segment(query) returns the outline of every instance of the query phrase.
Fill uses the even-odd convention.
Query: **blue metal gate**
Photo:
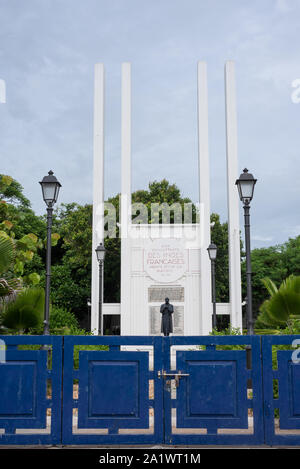
[[[65,337],[64,348],[64,367],[63,444],[70,444],[212,444],[259,444],[264,442],[262,402],[262,380],[259,337],[237,336],[209,337]],[[254,367],[247,369],[247,355]],[[94,350],[101,345],[107,350]]]
[[[300,359],[299,355],[300,335],[266,336],[262,338],[263,376],[265,419],[265,442],[269,445],[296,445],[300,446]]]
[[[172,445],[291,445],[300,445],[300,367],[297,363],[293,341],[300,340],[300,336],[241,336],[169,337],[65,336],[2,336],[6,349],[5,361],[0,354],[0,444],[122,445],[126,444],[147,445],[163,444]]]

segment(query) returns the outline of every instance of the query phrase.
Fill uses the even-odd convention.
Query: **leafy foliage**
[[[274,283],[269,279],[265,279],[263,283],[269,291],[270,298],[264,301],[260,308],[261,313],[258,317],[258,324],[262,323],[267,326],[282,326],[286,325],[290,319],[300,318],[300,276],[291,275],[283,281],[278,289]]]
[[[50,333],[56,335],[87,335],[86,331],[80,328],[78,321],[75,315],[71,312],[63,308],[51,307],[50,312]],[[30,329],[30,334],[43,334],[43,327],[40,323],[38,326]]]
[[[90,290],[91,274],[90,269],[85,269],[75,268],[67,262],[66,258],[63,258],[63,261],[61,265],[57,264],[52,267],[51,290],[51,301],[54,307],[61,307],[69,311],[74,312],[79,320],[84,319],[84,315],[87,316],[87,300],[90,296]]]
[[[82,206],[73,202],[72,204],[62,204],[59,209],[56,210],[53,228],[57,230],[62,238],[63,242],[62,247],[65,253],[65,257],[69,264],[76,268],[88,268],[91,264],[91,251],[92,229],[92,205],[88,204]]]
[[[211,221],[212,225],[211,232],[211,237],[212,243],[216,244],[218,249],[217,253],[216,268],[216,302],[229,302],[229,271],[228,248],[228,223],[220,223],[220,218],[218,214],[213,213],[211,216]]]
[[[0,232],[0,293],[0,297],[2,301],[0,305],[0,313],[6,301],[11,301],[15,297],[16,293],[20,290],[21,286],[19,279],[13,277],[13,266],[15,258],[15,245],[12,239],[4,232]]]
[[[262,280],[267,277],[277,285],[281,284],[286,278],[292,274],[296,276],[300,276],[300,235],[295,238],[290,238],[287,242],[280,245],[273,246],[266,248],[254,249],[251,253],[252,273],[253,307],[254,317],[258,316],[260,306],[268,297],[266,288]],[[242,266],[243,299],[246,295],[246,270],[245,261],[243,261]]]
[[[14,260],[14,265],[9,267],[14,276],[18,277],[24,286],[37,285],[40,280],[40,272],[37,272],[32,269],[32,261],[34,257],[40,259],[45,256],[46,238],[46,223],[45,218],[36,216],[30,207],[30,202],[24,195],[22,186],[10,176],[0,175],[0,234],[5,237],[10,238],[15,247]],[[52,246],[56,245],[60,237],[58,233],[53,233],[52,238]],[[31,268],[27,269],[29,263],[31,264]]]
[[[0,275],[2,275],[11,268],[14,260],[15,252],[15,247],[13,242],[11,238],[7,236],[5,236],[5,233],[1,233],[3,234],[0,234]]]
[[[52,311],[59,309],[74,313],[81,327],[87,327],[88,308],[86,303],[91,294],[92,224],[92,204],[81,205],[73,203],[61,205],[55,212],[53,225],[52,254],[51,301],[53,305]],[[0,175],[0,232],[13,248],[13,256],[8,260],[2,257],[0,244],[0,293],[3,298],[24,286],[45,286],[45,258],[46,218],[35,216],[28,199],[24,196],[22,186],[10,176]],[[268,307],[271,292],[267,290],[281,284],[289,275],[300,276],[300,235],[281,245],[260,249],[254,249],[251,256],[252,260],[253,307],[255,316],[263,317],[264,322],[257,321],[256,326],[267,331],[278,331],[291,323],[293,315],[289,315],[288,322],[279,322],[274,325],[274,319],[263,313]],[[228,244],[228,223],[222,223],[218,214],[212,213],[211,240],[218,246],[218,254],[216,264],[216,296],[218,302],[229,302]],[[148,221],[150,222],[152,203],[161,204],[166,203],[170,205],[178,202],[182,208],[187,203],[192,205],[192,220],[196,222],[196,208],[188,198],[183,197],[178,187],[164,179],[151,182],[146,190],[138,190],[132,194],[132,202],[145,204],[148,209]],[[105,240],[106,253],[104,279],[104,302],[120,302],[120,246],[119,229],[117,228],[117,237]],[[241,243],[243,299],[246,295],[245,261]],[[107,200],[116,207],[117,221],[119,221],[119,194]],[[279,299],[273,302],[278,308],[283,309]],[[170,223],[176,222],[172,210],[170,216]],[[159,222],[163,221],[160,213]],[[265,277],[270,279],[266,284]]]
[[[20,292],[13,301],[10,301],[6,303],[1,313],[1,324],[5,327],[22,333],[32,327],[36,327],[42,324],[44,307],[44,290],[40,288],[27,288]]]
[[[87,315],[87,300],[90,296],[92,247],[92,205],[87,204],[83,206],[74,203],[70,204],[63,204],[55,211],[54,229],[62,236],[58,248],[60,256],[53,261],[51,298],[54,305],[63,307],[76,313],[82,324],[84,324],[84,319]],[[120,302],[120,250],[121,245],[117,230],[117,238],[105,238],[106,257],[104,268],[104,302]],[[161,203],[166,202],[171,204],[177,201],[182,206],[186,203],[191,203],[190,199],[182,198],[179,190],[175,184],[170,184],[166,179],[159,182],[149,183],[149,190],[137,191],[132,194],[132,201],[145,204],[148,208],[148,216],[150,221],[151,213],[151,203]],[[107,200],[115,206],[118,222],[119,210],[119,194]],[[174,213],[171,212],[170,222],[174,222]],[[194,217],[196,216],[195,208],[193,208]]]
[[[24,196],[23,192],[23,188],[20,183],[19,183],[10,176],[6,175],[0,174],[0,198],[4,201],[8,201],[12,204],[16,205],[20,205],[23,207],[30,207],[30,203],[28,199]]]

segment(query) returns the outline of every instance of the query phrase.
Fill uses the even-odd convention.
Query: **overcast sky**
[[[120,97],[121,63],[128,61],[132,63],[132,146],[133,190],[146,188],[150,181],[165,178],[178,185],[184,195],[198,202],[197,123],[197,61],[205,60],[208,68],[211,181],[211,209],[227,219],[224,87],[224,65],[226,60],[235,60],[237,86],[239,167],[241,171],[246,166],[258,180],[251,210],[252,247],[261,247],[281,243],[300,233],[299,207],[300,195],[300,105],[292,101],[292,82],[300,77],[300,0],[99,0],[0,0],[0,79],[6,83],[6,104],[0,102],[0,137],[1,173],[11,175],[23,185],[25,194],[32,202],[33,209],[40,215],[45,210],[38,181],[52,168],[62,185],[59,202],[91,203],[92,199],[93,79],[94,63],[105,63],[106,86],[105,196],[114,195],[120,191]]]

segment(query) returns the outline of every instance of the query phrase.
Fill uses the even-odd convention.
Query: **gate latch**
[[[189,376],[189,374],[187,373],[183,373],[179,370],[178,372],[168,373],[164,370],[162,371],[158,371],[158,376],[159,378],[163,377],[165,379],[170,376],[170,377],[174,377],[175,381],[175,386],[178,387],[180,378],[187,376]]]

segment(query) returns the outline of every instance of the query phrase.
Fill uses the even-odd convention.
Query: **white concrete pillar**
[[[200,221],[201,229],[199,230],[201,234],[200,247],[200,296],[199,327],[199,334],[206,335],[211,331],[212,327],[211,279],[211,266],[207,250],[210,243],[210,181],[209,158],[208,129],[208,103],[207,80],[207,68],[205,62],[198,62],[198,147],[199,169],[199,201],[201,205],[201,217]]]
[[[94,125],[93,148],[93,226],[92,249],[92,273],[91,312],[91,331],[97,334],[98,330],[99,302],[99,270],[98,262],[96,257],[95,250],[99,243],[103,241],[104,232],[103,227],[104,205],[104,65],[99,63],[95,65],[94,84]]]
[[[226,109],[226,135],[227,157],[227,186],[228,208],[228,230],[229,252],[229,288],[230,292],[231,324],[232,327],[242,329],[241,271],[240,250],[239,202],[238,193],[235,182],[239,175],[238,166],[237,141],[237,124],[236,103],[235,80],[235,67],[233,61],[227,61],[225,65],[225,87]]]
[[[121,199],[120,203],[121,243],[121,335],[131,335],[133,330],[131,307],[131,283],[130,279],[131,269],[131,258],[130,239],[128,233],[128,228],[131,223],[131,67],[130,63],[123,63],[122,66],[121,121]]]

